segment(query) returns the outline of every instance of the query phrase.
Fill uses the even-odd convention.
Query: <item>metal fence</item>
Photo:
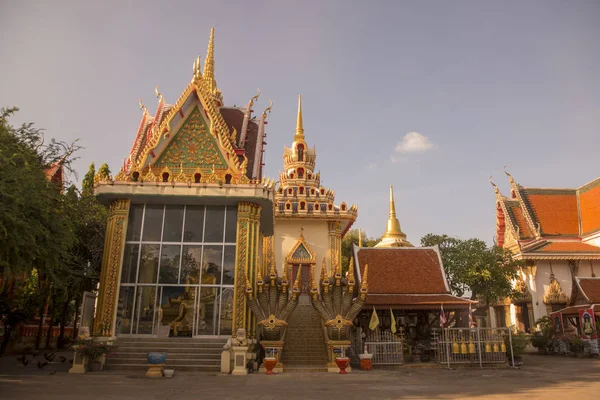
[[[481,367],[484,364],[504,364],[507,360],[507,349],[511,350],[508,354],[512,354],[512,338],[510,328],[443,328],[445,329],[433,331],[432,340],[435,346],[437,362],[450,366],[452,364],[479,364]]]
[[[389,331],[376,331],[367,337],[365,343],[366,348],[369,353],[373,354],[372,361],[372,365],[398,365],[403,364],[403,347],[401,338],[397,337]]]

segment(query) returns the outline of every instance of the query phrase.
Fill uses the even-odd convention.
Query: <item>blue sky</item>
[[[495,231],[494,195],[487,178],[491,175],[506,194],[508,185],[502,171],[504,165],[524,186],[577,187],[599,176],[600,120],[600,2],[596,1],[203,1],[104,1],[0,1],[0,106],[20,106],[21,112],[13,122],[33,121],[49,135],[68,142],[79,137],[84,148],[76,165],[82,177],[90,162],[108,162],[115,173],[131,146],[141,116],[137,101],[141,96],[152,113],[157,105],[153,87],[159,84],[165,99],[173,104],[191,78],[192,63],[199,53],[204,59],[210,27],[216,26],[216,78],[228,105],[247,103],[259,87],[263,93],[254,110],[261,112],[271,99],[275,103],[268,127],[266,173],[275,178],[282,167],[282,148],[293,141],[297,95],[302,93],[306,142],[317,147],[317,163],[325,186],[335,190],[337,202],[355,203],[360,207],[356,226],[366,230],[369,236],[380,236],[386,227],[388,186],[394,184],[399,220],[409,240],[416,244],[427,232],[444,233],[464,238],[477,237],[491,242]]]

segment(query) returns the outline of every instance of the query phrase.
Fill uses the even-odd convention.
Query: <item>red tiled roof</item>
[[[361,277],[365,265],[369,265],[368,279],[369,293],[374,294],[449,294],[438,254],[433,248],[361,248],[357,254]]]
[[[579,228],[577,198],[575,190],[570,191],[558,190],[535,189],[533,190],[525,190],[526,194],[527,200],[532,209],[536,219],[540,223],[542,235],[579,235]]]
[[[251,120],[249,121],[246,133],[245,141],[242,145],[245,150],[245,154],[248,159],[247,170],[247,176],[252,179],[259,179],[259,177],[254,177],[252,176],[257,148],[258,138],[258,126],[256,122]],[[242,134],[242,130],[244,117],[244,112],[238,108],[221,108],[220,111],[224,120],[230,129],[236,129],[239,141]]]
[[[541,252],[548,253],[600,253],[600,247],[595,246],[580,242],[560,241],[562,242],[551,242],[539,248],[532,251],[537,253]]]
[[[562,316],[569,315],[574,315],[578,316],[579,314],[579,310],[583,309],[592,308],[597,316],[600,316],[600,304],[590,304],[586,305],[582,305],[574,306],[567,307],[556,312],[560,312],[564,315]]]
[[[580,209],[582,230],[583,234],[591,233],[600,230],[600,178],[582,188],[579,194],[580,202]]]
[[[366,299],[366,306],[372,305],[370,306],[382,307],[418,309],[439,309],[443,303],[445,308],[462,307],[467,307],[474,302],[448,294],[422,295],[390,294],[376,295],[378,294],[369,294]]]
[[[578,283],[584,295],[590,303],[600,303],[600,278],[577,278]]]
[[[533,238],[534,234],[524,216],[523,211],[518,201],[514,200],[505,200],[504,202],[510,218],[514,225],[519,228],[520,239],[524,239]]]

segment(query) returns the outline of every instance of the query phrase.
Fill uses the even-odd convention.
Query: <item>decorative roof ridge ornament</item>
[[[505,164],[504,168],[504,172],[505,174],[509,179],[510,185],[515,184],[515,181],[511,174],[507,171],[507,167]]]
[[[249,103],[248,104],[248,110],[249,112],[253,111],[251,110],[256,100],[257,102],[258,100],[258,99],[261,94],[261,91],[259,87],[258,89],[258,93],[250,99]]]
[[[490,174],[489,181],[492,186],[497,197],[503,197],[503,196],[500,191],[496,184],[494,183],[492,179],[494,178]]]
[[[267,116],[267,111],[270,114],[273,104],[272,100],[269,100],[269,106],[264,110],[262,114],[263,120],[266,120]]]
[[[159,99],[159,103],[163,101],[163,95],[159,92],[158,88],[159,90],[159,86],[158,84],[155,88],[156,97]]]
[[[300,95],[299,94],[298,99],[297,123],[297,124],[295,132],[294,139],[295,142],[300,141],[304,141],[305,138],[304,133],[303,125],[302,104],[302,96]]]
[[[214,72],[214,33],[215,31],[214,26],[211,29],[206,57],[204,67],[202,74],[204,78],[207,83],[211,93],[215,94],[217,87]]]
[[[148,114],[147,108],[143,103],[143,98],[140,98],[139,101],[139,105],[140,109],[144,115]]]

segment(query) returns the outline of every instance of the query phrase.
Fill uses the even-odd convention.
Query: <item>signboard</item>
[[[590,309],[585,309],[579,310],[579,326],[581,334],[581,338],[589,343],[591,347],[591,354],[599,354],[598,341],[598,333],[596,329],[593,309],[589,308]]]
[[[550,317],[552,321],[552,324],[554,336],[558,337],[562,337],[564,335],[564,331],[562,313],[560,312],[555,312],[550,314]]]

